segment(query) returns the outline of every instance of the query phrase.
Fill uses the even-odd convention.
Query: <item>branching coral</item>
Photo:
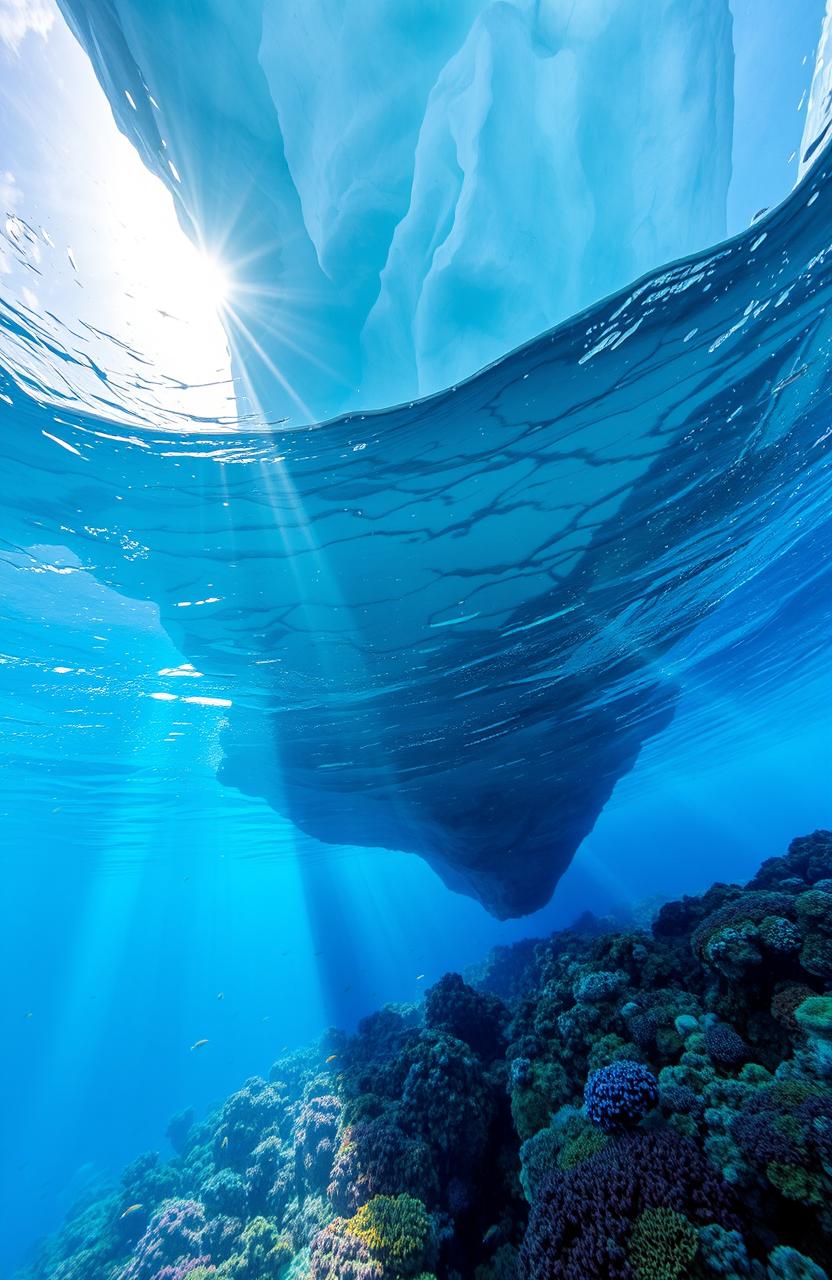
[[[685,1216],[671,1209],[659,1207],[647,1209],[636,1219],[630,1239],[628,1258],[637,1280],[674,1280],[685,1275],[698,1250],[699,1244],[698,1232]]]
[[[774,1081],[753,1091],[732,1125],[731,1134],[747,1157],[786,1199],[819,1206],[824,1203],[832,1187],[832,1094],[819,1083],[796,1080]]]
[[[591,1276],[604,1276],[611,1280],[632,1280],[633,1270],[626,1254],[633,1226],[647,1209],[671,1210],[697,1226],[714,1222],[731,1229],[737,1225],[731,1191],[693,1143],[665,1132],[632,1134],[610,1143],[605,1150],[566,1172],[551,1173],[543,1184],[533,1206],[521,1253],[520,1273],[523,1280],[585,1280]]]

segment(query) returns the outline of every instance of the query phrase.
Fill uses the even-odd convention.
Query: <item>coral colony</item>
[[[795,839],[786,856],[768,860],[748,885],[715,884],[704,894],[664,904],[648,930],[621,927],[586,916],[573,929],[493,952],[477,975],[448,974],[427,991],[423,1004],[384,1008],[361,1023],[355,1036],[331,1030],[320,1044],[277,1060],[267,1079],[253,1078],[202,1121],[187,1112],[170,1121],[172,1156],[142,1155],[106,1190],[80,1203],[23,1274],[26,1280],[471,1280],[717,1280],[825,1280],[832,1258],[832,832]]]

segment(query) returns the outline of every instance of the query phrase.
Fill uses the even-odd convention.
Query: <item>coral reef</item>
[[[317,1236],[312,1247],[312,1280],[364,1280],[404,1280],[408,1277],[423,1276],[435,1259],[436,1238],[433,1220],[419,1200],[407,1195],[378,1196],[369,1201],[349,1220],[337,1218]]]
[[[820,832],[793,842],[787,855],[767,861],[747,886],[723,885],[663,906],[650,927],[639,931],[588,919],[543,941],[499,949],[472,975],[448,974],[427,991],[423,1006],[387,1007],[363,1021],[355,1033],[329,1032],[321,1044],[279,1058],[266,1080],[255,1076],[203,1120],[185,1112],[170,1123],[171,1158],[141,1154],[112,1185],[90,1192],[28,1266],[22,1280],[588,1280],[828,1280],[832,1254],[832,833]]]

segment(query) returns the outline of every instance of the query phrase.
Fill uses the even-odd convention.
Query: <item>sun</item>
[[[230,304],[231,288],[230,274],[226,266],[214,255],[200,250],[198,254],[193,273],[192,287],[196,295],[217,314],[221,314]]]

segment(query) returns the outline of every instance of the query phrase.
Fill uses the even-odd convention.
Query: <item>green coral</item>
[[[548,1127],[539,1131],[523,1143],[520,1150],[521,1169],[520,1180],[526,1200],[531,1204],[544,1177],[557,1166],[562,1144],[562,1137],[554,1127]]]
[[[832,939],[813,934],[805,942],[800,953],[800,963],[806,971],[818,977],[826,979],[832,978]]]
[[[608,1033],[594,1041],[587,1057],[587,1074],[617,1060],[641,1060],[643,1056],[637,1046],[627,1042],[615,1033]]]
[[[224,1263],[216,1274],[219,1280],[280,1280],[292,1259],[293,1252],[290,1238],[281,1232],[274,1221],[263,1217],[256,1217],[250,1221],[241,1234],[241,1249]]]
[[[569,1097],[569,1088],[565,1071],[559,1063],[547,1061],[533,1063],[531,1079],[528,1083],[514,1086],[511,1096],[511,1111],[516,1131],[522,1142],[548,1126],[552,1113]]]
[[[773,1186],[787,1199],[809,1205],[822,1206],[824,1202],[824,1193],[822,1180],[815,1174],[800,1166],[772,1161],[766,1165],[766,1175]]]
[[[433,1222],[423,1203],[410,1195],[388,1196],[383,1195],[375,1197],[362,1206],[348,1223],[348,1232],[365,1244],[372,1259],[397,1276],[414,1276],[423,1271],[432,1262],[435,1246]]]
[[[566,1142],[558,1154],[557,1161],[558,1167],[562,1170],[567,1170],[596,1154],[606,1146],[609,1140],[608,1136],[596,1128],[588,1128]]]
[[[832,1041],[832,996],[814,996],[803,1000],[794,1012],[794,1017],[801,1030],[809,1036]]]
[[[630,1264],[638,1280],[676,1280],[686,1274],[697,1253],[699,1246],[698,1230],[681,1214],[668,1208],[649,1208],[642,1213],[636,1221],[630,1238],[629,1253]]]
[[[823,1077],[832,1076],[832,996],[811,996],[803,1000],[794,1010],[793,1016],[796,1027],[805,1035],[807,1047],[801,1055],[811,1072]]]
[[[526,1200],[532,1203],[545,1176],[555,1169],[569,1170],[607,1146],[608,1137],[588,1122],[583,1112],[572,1106],[563,1106],[551,1119],[551,1123],[523,1143],[520,1150],[521,1169],[520,1180]]]

